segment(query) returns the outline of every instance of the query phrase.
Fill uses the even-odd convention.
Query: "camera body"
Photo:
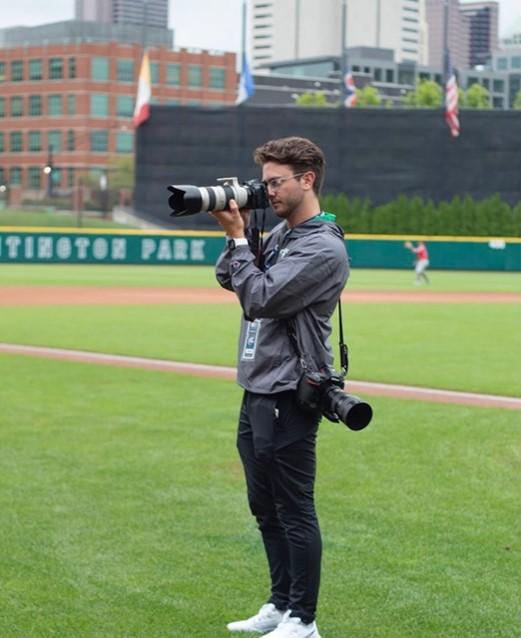
[[[330,368],[317,372],[305,371],[297,387],[297,403],[303,410],[319,412],[329,420],[335,422],[341,421],[352,430],[360,430],[364,428],[370,423],[372,416],[372,409],[370,405],[362,401],[359,397],[344,392],[344,376]]]
[[[250,180],[241,184],[237,177],[218,178],[219,186],[199,187],[192,185],[171,185],[166,188],[172,193],[168,200],[169,205],[172,210],[171,215],[178,217],[216,210],[223,210],[227,208],[231,199],[236,200],[239,208],[256,209],[266,209],[269,205],[268,191],[264,183],[258,180]]]

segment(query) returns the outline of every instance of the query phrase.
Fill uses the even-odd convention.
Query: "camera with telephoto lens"
[[[236,201],[239,208],[256,209],[266,209],[269,205],[268,191],[264,183],[257,180],[250,180],[240,184],[236,176],[216,179],[221,184],[217,186],[199,187],[192,185],[171,185],[166,188],[172,193],[168,200],[169,205],[172,210],[171,216],[181,217],[203,212],[223,210],[227,208],[231,199]]]
[[[326,371],[316,372],[306,371],[300,380],[297,389],[297,401],[299,406],[306,411],[319,411],[329,420],[335,422],[341,421],[352,430],[361,430],[369,424],[372,418],[372,407],[358,397],[344,392],[344,376],[328,368]]]

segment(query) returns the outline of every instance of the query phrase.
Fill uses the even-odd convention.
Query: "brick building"
[[[112,41],[90,42],[80,38],[75,42],[70,41],[0,47],[0,185],[8,186],[11,204],[19,203],[22,199],[43,197],[51,185],[54,194],[71,194],[79,176],[86,174],[104,175],[112,158],[132,155],[134,134],[132,120],[143,47],[138,43]],[[158,46],[149,48],[152,83],[152,102],[162,104],[219,106],[234,103],[237,89],[236,59],[234,53],[195,51]],[[52,181],[43,169],[52,164]]]

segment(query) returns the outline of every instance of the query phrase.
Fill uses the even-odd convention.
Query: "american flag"
[[[459,113],[458,102],[458,87],[453,69],[449,73],[449,77],[446,84],[445,101],[445,119],[450,130],[452,137],[458,137],[460,133]]]
[[[349,70],[344,77],[345,93],[345,97],[344,104],[346,108],[350,108],[355,106],[357,101],[356,90],[352,73]]]

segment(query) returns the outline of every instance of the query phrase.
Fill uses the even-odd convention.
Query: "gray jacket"
[[[241,323],[238,358],[238,384],[253,393],[270,394],[295,389],[302,372],[301,363],[288,335],[287,320],[293,318],[301,353],[310,369],[315,371],[333,364],[333,355],[329,340],[331,329],[330,320],[348,277],[349,269],[342,228],[333,223],[313,218],[289,230],[285,221],[277,225],[264,241],[262,253],[265,259],[265,271],[260,270],[255,264],[255,257],[248,246],[240,246],[231,251],[226,247],[216,263],[216,277],[222,287],[234,291],[237,295],[244,313]]]

